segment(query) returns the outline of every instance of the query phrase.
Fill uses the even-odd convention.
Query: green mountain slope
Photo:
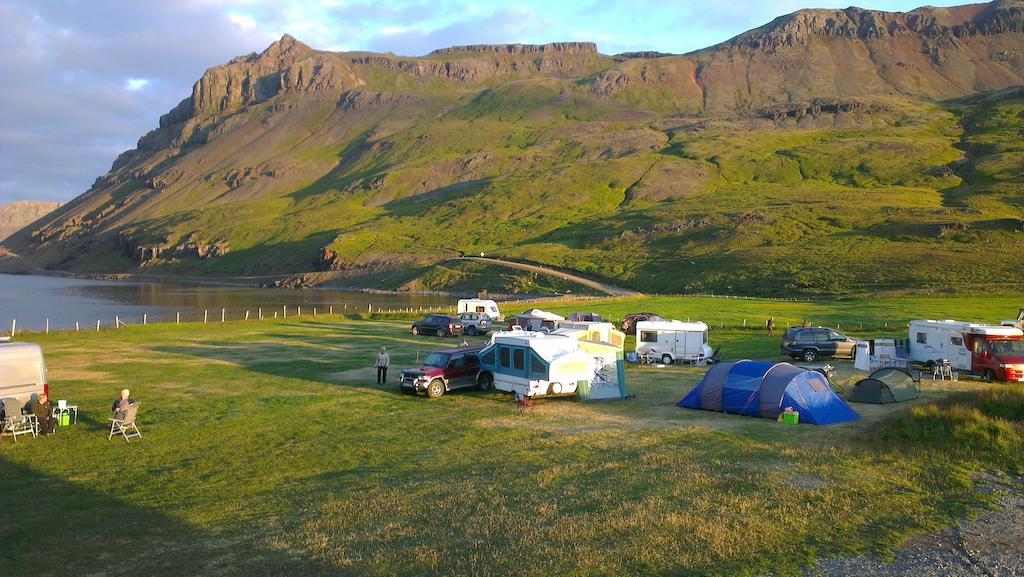
[[[186,98],[86,193],[3,246],[50,269],[102,272],[136,271],[217,275],[298,275],[298,283],[342,283],[354,286],[444,288],[447,282],[497,289],[480,267],[438,275],[431,267],[447,257],[482,253],[552,265],[641,290],[667,292],[805,293],[1019,286],[1024,280],[1024,152],[1022,148],[1024,85],[1024,2],[1003,0],[989,4],[891,14],[852,9],[798,12],[718,46],[682,57],[602,56],[588,43],[458,47],[419,58],[314,51],[287,35],[266,50],[208,70]]]

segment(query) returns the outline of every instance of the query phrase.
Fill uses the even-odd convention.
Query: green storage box
[[[70,426],[70,414],[66,412],[59,413],[59,426]]]
[[[783,412],[782,415],[783,419],[783,423],[790,425],[797,425],[799,422],[799,412]]]

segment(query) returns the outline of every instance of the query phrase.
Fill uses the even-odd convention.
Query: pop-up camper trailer
[[[514,330],[496,333],[492,336],[491,344],[480,353],[481,369],[477,380],[482,389],[494,388],[528,397],[577,393],[584,400],[622,399],[627,395],[622,350],[609,344],[582,341],[567,335]]]
[[[558,323],[566,320],[562,316],[549,312],[537,309],[531,309],[513,318],[509,323],[509,329],[511,330],[518,326],[524,331],[545,332],[552,332],[558,328]]]

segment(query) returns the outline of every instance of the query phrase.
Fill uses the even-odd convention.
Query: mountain
[[[13,233],[37,220],[57,208],[61,204],[54,202],[22,201],[0,205],[0,241],[4,240]]]
[[[461,46],[410,59],[389,54],[323,52],[286,35],[266,49],[207,70],[192,91],[85,193],[3,245],[39,267],[84,272],[164,272],[170,274],[291,276],[291,283],[438,289],[488,283],[488,267],[436,264],[452,256],[481,253],[557,266],[642,290],[672,292],[707,290],[753,293],[838,293],[867,290],[1020,286],[1024,278],[1019,255],[1024,253],[1024,145],[1024,0],[1001,0],[986,4],[891,13],[862,10],[801,10],[715,46],[685,55],[650,53],[603,55],[593,43]]]

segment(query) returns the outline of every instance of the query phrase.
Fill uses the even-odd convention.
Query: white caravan
[[[685,362],[700,362],[711,358],[714,353],[708,343],[708,326],[702,322],[683,322],[674,320],[672,321],[641,321],[636,324],[636,351],[637,355],[652,357],[667,365],[680,361]]]
[[[0,342],[0,399],[7,398],[15,398],[19,406],[25,407],[40,393],[48,393],[48,378],[42,351],[38,344],[5,342]],[[3,408],[0,404],[0,413]]]
[[[457,309],[456,314],[463,313],[475,313],[484,314],[491,318],[492,322],[497,322],[504,321],[505,317],[500,312],[496,302],[494,300],[474,299],[460,299],[457,304]]]

